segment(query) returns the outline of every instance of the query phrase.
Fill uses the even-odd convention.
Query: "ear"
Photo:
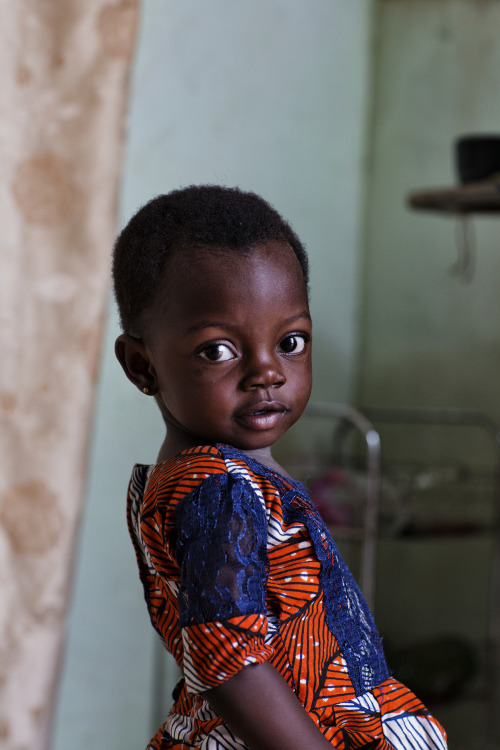
[[[149,395],[155,395],[158,391],[154,368],[151,362],[147,349],[142,340],[128,334],[122,334],[116,339],[115,346],[115,354],[129,380],[140,390]]]

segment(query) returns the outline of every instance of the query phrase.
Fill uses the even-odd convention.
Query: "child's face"
[[[149,360],[149,372],[154,375],[156,395],[167,426],[167,438],[181,445],[223,442],[244,450],[262,449],[271,445],[299,418],[307,403],[311,388],[311,326],[306,287],[299,263],[291,248],[285,243],[271,241],[258,246],[247,254],[228,251],[193,252],[182,260],[182,273],[174,257],[167,270],[165,295],[168,301],[155,304],[144,341]]]

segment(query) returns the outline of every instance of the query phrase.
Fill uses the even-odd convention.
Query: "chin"
[[[283,433],[277,436],[265,435],[256,436],[255,438],[246,439],[242,438],[230,440],[221,440],[216,442],[223,442],[243,451],[263,450],[271,447],[280,439]]]

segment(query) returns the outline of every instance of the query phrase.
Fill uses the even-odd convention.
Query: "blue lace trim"
[[[176,511],[177,535],[176,556],[181,572],[181,584],[178,596],[180,626],[227,620],[242,615],[266,613],[266,588],[269,566],[267,551],[267,521],[265,511],[249,483],[228,474],[217,474],[206,479],[201,486],[182,499]]]
[[[218,448],[224,459],[237,458],[244,461],[255,474],[266,477],[281,494],[284,524],[302,523],[307,527],[317,556],[321,564],[320,578],[325,597],[325,613],[327,625],[339,644],[347,665],[349,675],[357,695],[363,694],[390,676],[385,660],[382,643],[369,608],[355,580],[340,553],[326,525],[308,496],[304,486],[255,461],[231,446],[217,444]]]

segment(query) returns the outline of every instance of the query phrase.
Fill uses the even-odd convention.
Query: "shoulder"
[[[216,476],[228,475],[234,480],[251,483],[255,488],[274,484],[269,477],[274,473],[251,459],[241,451],[231,446],[223,444],[197,446],[185,451],[150,468],[149,475],[149,485],[155,484],[162,487],[180,484],[187,493],[206,480]]]
[[[158,509],[164,508],[170,514],[180,502],[196,496],[200,498],[207,492],[213,501],[213,491],[227,493],[229,486],[236,492],[240,491],[247,497],[253,496],[253,501],[269,512],[279,500],[279,491],[266,474],[259,471],[259,466],[238,449],[223,444],[198,446],[185,451],[150,468],[147,484],[144,495],[145,506]]]
[[[157,500],[163,496],[167,501],[178,500],[189,494],[207,479],[212,476],[228,474],[224,459],[216,446],[206,445],[187,450],[176,456],[159,463],[152,468],[146,490],[146,495],[155,495]]]

